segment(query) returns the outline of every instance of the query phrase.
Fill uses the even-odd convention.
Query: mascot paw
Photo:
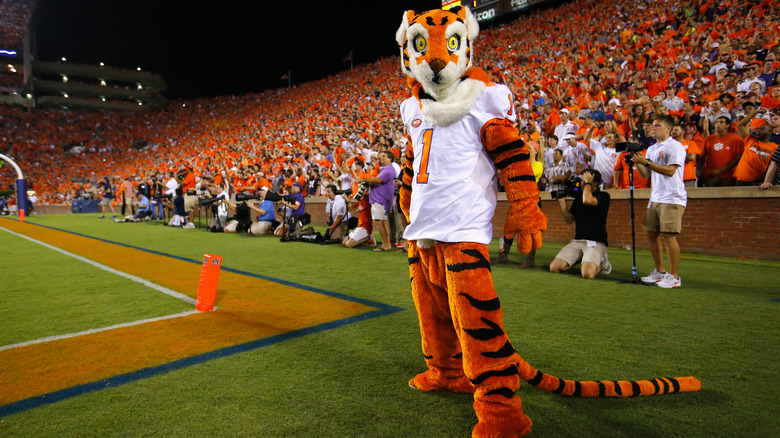
[[[511,399],[509,404],[480,401],[475,400],[474,405],[479,421],[472,431],[472,438],[512,438],[525,436],[531,433],[532,420],[524,414],[521,402],[519,397],[516,396]]]
[[[519,252],[524,254],[528,254],[531,250],[536,249],[540,249],[542,246],[542,234],[539,230],[535,232],[527,232],[518,234],[517,247]]]
[[[467,379],[465,375],[447,377],[435,370],[430,369],[425,372],[419,374],[409,381],[409,386],[422,391],[438,391],[458,393],[474,393],[475,389],[471,382]]]

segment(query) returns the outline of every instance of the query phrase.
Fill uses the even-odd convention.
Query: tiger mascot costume
[[[493,83],[484,71],[472,65],[473,43],[479,31],[476,19],[468,8],[454,7],[447,11],[406,12],[395,37],[401,49],[401,62],[412,96],[401,104],[401,114],[410,142],[406,150],[399,204],[410,223],[406,229],[412,293],[419,318],[424,358],[428,369],[409,381],[411,388],[473,394],[478,423],[471,432],[474,437],[516,437],[531,433],[531,420],[524,414],[520,398],[515,393],[522,379],[546,391],[577,397],[624,397],[699,390],[700,382],[692,377],[629,381],[568,381],[537,371],[516,352],[503,328],[502,310],[493,284],[487,244],[492,240],[492,219],[497,199],[495,172],[497,168],[510,205],[505,231],[517,234],[520,253],[540,248],[547,220],[538,207],[538,192],[530,164],[528,146],[519,138],[511,91],[505,86]]]

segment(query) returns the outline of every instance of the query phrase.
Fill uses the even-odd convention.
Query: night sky
[[[56,61],[65,56],[69,62],[97,65],[101,60],[108,66],[132,69],[138,67],[161,75],[168,85],[168,91],[163,94],[170,99],[204,97],[232,94],[244,94],[286,86],[288,81],[279,79],[290,69],[294,83],[314,80],[348,69],[350,63],[341,61],[353,50],[355,66],[398,53],[394,37],[405,9],[426,10],[442,6],[440,0],[417,0],[382,2],[361,0],[322,2],[298,1],[275,2],[265,1],[235,1],[190,2],[158,0],[40,0],[37,13],[38,21],[36,51],[38,60]]]

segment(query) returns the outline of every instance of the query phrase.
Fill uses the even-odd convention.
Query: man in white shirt
[[[561,120],[561,124],[556,126],[554,130],[554,134],[559,140],[557,147],[565,147],[566,145],[565,138],[567,134],[575,134],[580,127],[575,123],[570,120],[570,113],[566,108],[562,108],[559,113]]]
[[[325,241],[329,243],[331,242],[341,243],[346,236],[348,229],[348,220],[349,216],[345,199],[340,195],[335,194],[338,190],[335,184],[327,187],[327,196],[332,203],[330,209],[330,218],[328,227],[325,234]]]
[[[585,143],[578,142],[574,134],[567,134],[564,140],[564,145],[562,148],[564,162],[565,161],[573,170],[579,162],[584,170],[591,166],[590,162],[592,159],[592,152],[590,151]]]
[[[680,249],[676,237],[681,231],[683,213],[687,204],[687,194],[683,180],[683,175],[686,153],[682,144],[670,137],[674,122],[673,117],[663,114],[658,114],[652,120],[652,135],[658,142],[649,147],[644,155],[638,153],[632,158],[643,178],[651,178],[651,192],[649,204],[644,219],[644,224],[655,266],[654,271],[648,276],[642,278],[642,282],[655,283],[660,287],[669,288],[682,287],[679,272]],[[665,244],[669,260],[669,273],[665,269],[662,249]]]
[[[592,127],[586,134],[584,138],[590,145],[590,149],[594,152],[593,157],[590,162],[592,168],[599,171],[601,175],[601,181],[604,188],[612,187],[613,181],[614,168],[620,153],[616,151],[616,135],[613,133],[607,133],[599,139],[591,138],[594,127]]]

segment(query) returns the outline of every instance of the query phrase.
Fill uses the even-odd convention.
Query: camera
[[[165,199],[169,200],[173,199],[173,194],[160,194],[156,196],[156,198],[161,199]]]
[[[627,164],[632,164],[632,159],[634,154],[643,150],[644,149],[642,145],[638,143],[630,142],[619,142],[615,144],[615,150],[617,153],[626,152],[625,160]]]
[[[218,201],[222,200],[224,198],[223,194],[213,198],[200,198],[198,203],[202,206],[206,206],[211,205]]]
[[[560,190],[555,190],[551,192],[551,198],[555,200],[568,197],[574,197],[580,190],[581,181],[581,177],[577,176],[573,176],[566,180],[561,183],[565,188]]]
[[[259,200],[261,199],[261,195],[257,194],[248,194],[242,193],[240,194],[236,194],[235,198],[237,202],[241,202],[249,200]]]

